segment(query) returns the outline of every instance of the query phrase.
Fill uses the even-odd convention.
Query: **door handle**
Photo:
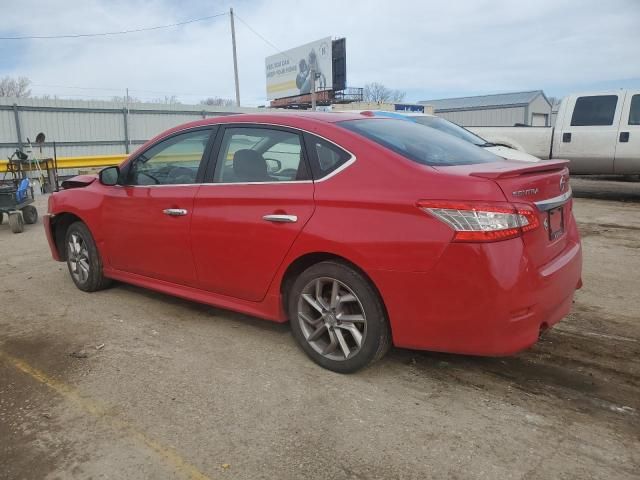
[[[281,214],[270,214],[263,216],[263,220],[272,222],[277,223],[293,223],[297,222],[297,216],[293,215]]]
[[[185,209],[169,208],[163,210],[163,213],[170,216],[182,216],[187,215],[188,211]]]
[[[619,139],[620,142],[624,143],[629,142],[629,140],[630,132],[620,132]]]
[[[566,143],[570,143],[571,141],[571,133],[569,132],[565,132],[567,133],[563,133],[562,138],[562,142]]]

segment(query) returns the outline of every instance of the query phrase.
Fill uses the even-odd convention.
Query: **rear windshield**
[[[415,122],[438,130],[449,134],[478,146],[484,146],[488,144],[485,140],[462,127],[445,119],[431,116],[417,116],[412,118]]]
[[[483,149],[453,136],[419,124],[402,120],[383,118],[369,118],[369,119],[341,121],[338,125],[361,135],[411,160],[421,164],[433,166],[449,166],[496,162],[502,159]]]

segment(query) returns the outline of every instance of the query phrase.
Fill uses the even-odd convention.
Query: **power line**
[[[128,89],[132,92],[146,93],[151,94],[166,95],[189,96],[198,96],[202,97],[211,96],[211,94],[201,93],[190,93],[171,91],[144,90],[140,89],[132,88],[134,89]]]
[[[120,88],[108,87],[104,88],[100,87],[89,87],[75,86],[59,85],[45,84],[33,83],[29,85],[33,87],[56,88],[72,89],[83,90],[87,90],[110,91],[116,91],[120,92],[125,90],[126,87]]]
[[[35,94],[28,98],[39,99],[46,97],[50,97],[47,99],[53,100],[57,99],[64,100],[64,97],[80,97],[89,99],[93,99],[97,100],[103,98],[112,98],[117,95],[111,95],[91,94],[93,95],[85,94],[73,94],[69,93],[61,94],[56,94],[45,93],[41,94]]]
[[[151,27],[147,27],[129,30],[109,32],[78,34],[41,35],[16,36],[14,37],[0,37],[0,40],[18,40],[41,39],[67,39],[74,38],[97,37],[121,35],[140,32],[151,31],[175,27],[203,21],[226,15],[229,14],[226,12],[198,18],[176,23]]]
[[[282,50],[275,45],[254,29],[244,20],[236,13],[235,16],[251,31],[257,36],[270,46],[276,50],[280,53],[284,53]]]
[[[100,91],[109,91],[123,93],[126,89],[126,87],[96,87],[78,86],[54,84],[49,84],[33,83],[29,86],[39,88],[49,88],[60,89],[77,90]],[[194,97],[204,97],[211,96],[211,93],[197,93],[189,92],[191,93],[177,91],[165,90],[150,90],[134,88],[129,88],[129,92],[134,93],[140,93],[162,95],[191,96]],[[73,95],[64,93],[59,95],[66,95],[70,96]]]
[[[95,33],[77,34],[37,35],[30,35],[10,37],[0,37],[0,40],[17,40],[40,39],[65,39],[112,36],[170,28],[207,20],[231,14],[227,12],[223,12],[215,15],[206,16],[171,24],[120,31]],[[90,87],[40,84],[32,84],[33,87],[55,88],[72,89],[92,91],[105,91],[122,92],[123,88],[102,87]],[[289,58],[288,55],[277,46],[253,28],[243,19],[236,14],[234,14],[252,33],[278,52]],[[165,94],[196,97],[203,97],[210,96],[210,94],[182,93],[167,91],[157,91],[137,89],[128,89],[132,92],[144,93]],[[113,95],[107,95],[67,94],[61,94],[65,96],[88,97],[108,97]]]

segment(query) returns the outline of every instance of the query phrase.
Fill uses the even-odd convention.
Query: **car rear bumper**
[[[51,227],[51,223],[53,215],[49,214],[45,214],[43,217],[43,223],[46,236],[53,259],[57,261],[62,261],[59,254],[55,241]]]
[[[570,312],[575,290],[581,286],[582,253],[577,234],[574,241],[569,241],[563,251],[548,263],[536,268],[526,252],[520,238],[488,244],[450,244],[432,271],[426,272],[375,271],[372,276],[383,296],[392,327],[394,345],[407,348],[490,356],[510,355],[527,348],[536,342],[541,331],[554,325]]]

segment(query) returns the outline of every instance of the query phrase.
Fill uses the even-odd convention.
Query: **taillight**
[[[528,231],[533,230],[539,226],[539,220],[533,208],[508,204],[496,204],[465,202],[437,201],[419,201],[418,207],[451,227],[455,232],[453,241],[462,242],[487,242],[504,240],[517,237]]]

